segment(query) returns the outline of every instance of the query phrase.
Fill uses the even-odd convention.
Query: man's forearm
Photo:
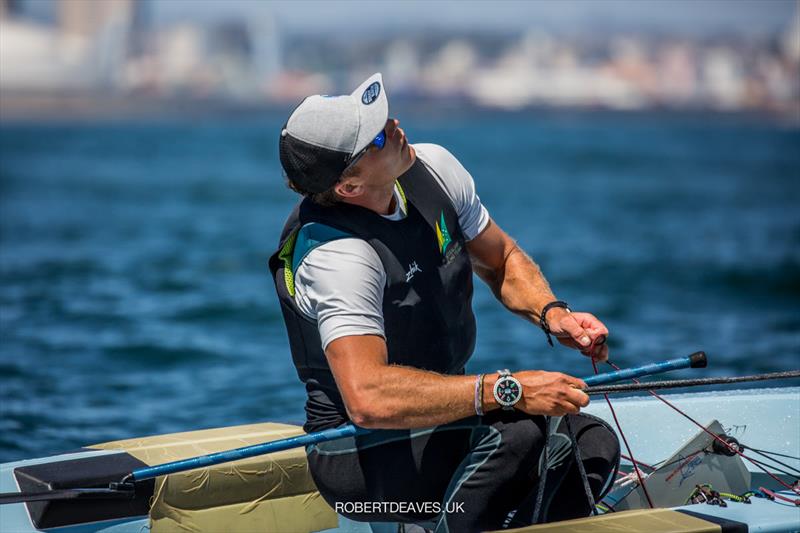
[[[389,365],[380,369],[370,384],[359,391],[360,405],[355,408],[347,408],[355,425],[374,429],[387,428],[400,429],[425,427],[444,424],[476,414],[474,405],[475,395],[476,376],[459,376],[445,375],[403,366]],[[498,374],[490,374],[486,376],[483,389],[480,393],[482,397],[484,413],[498,408],[492,393],[492,387]]]
[[[538,265],[520,249],[518,245],[497,227],[490,225],[484,232],[468,244],[474,270],[490,287],[496,296],[510,311],[523,317],[537,325],[541,325],[543,309],[556,299]],[[590,313],[571,313],[563,307],[552,307],[547,312],[546,318],[550,329],[562,344],[577,349],[599,360],[606,360],[609,348],[603,342],[597,342],[608,334],[607,328]]]
[[[540,321],[540,314],[543,307],[556,299],[538,265],[520,248],[515,244],[506,256],[501,268],[493,272],[480,273],[482,278],[488,283],[497,298],[511,311],[538,325]],[[563,313],[562,309],[554,309],[548,312],[548,320],[552,320],[551,311],[554,315]]]

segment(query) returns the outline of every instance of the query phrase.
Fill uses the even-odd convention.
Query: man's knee
[[[605,458],[609,461],[614,461],[618,458],[620,451],[620,447],[619,440],[614,430],[608,423],[601,419],[590,415],[582,414],[570,416],[570,420],[576,439],[581,446],[581,450],[587,448],[586,456],[592,456]]]
[[[616,434],[611,426],[601,419],[588,415],[578,415],[570,420],[581,454],[581,458],[594,493],[597,498],[603,489],[607,488],[609,478],[618,469],[620,458],[620,444]]]
[[[537,461],[543,449],[545,437],[545,430],[543,417],[520,417],[512,420],[499,422],[493,426],[500,431],[502,442],[502,452],[511,457],[515,457],[522,461]]]

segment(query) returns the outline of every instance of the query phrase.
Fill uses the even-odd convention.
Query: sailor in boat
[[[596,501],[607,491],[619,460],[619,444],[613,431],[603,422],[578,412],[589,403],[582,380],[561,373],[536,371],[534,358],[528,368],[464,375],[475,345],[476,325],[471,305],[474,271],[510,311],[527,319],[563,344],[601,361],[607,357],[606,326],[590,313],[572,311],[555,297],[537,264],[493,221],[477,195],[471,175],[449,151],[435,144],[410,144],[397,120],[389,118],[387,94],[380,74],[373,75],[348,96],[309,96],[292,112],[279,136],[280,160],[289,186],[303,197],[289,216],[270,264],[287,329],[294,366],[307,391],[305,431],[314,432],[350,423],[377,431],[307,447],[309,469],[323,498],[338,512],[357,521],[431,522],[438,531],[475,531],[590,515],[589,490]],[[562,417],[549,437],[545,416]],[[546,465],[541,464],[546,440],[549,444]]]

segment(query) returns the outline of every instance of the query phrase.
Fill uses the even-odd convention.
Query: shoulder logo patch
[[[381,89],[380,83],[376,81],[366,88],[363,93],[361,99],[365,105],[369,105],[375,101],[378,97],[380,93]]]
[[[445,254],[447,247],[451,242],[451,238],[444,219],[444,213],[442,212],[440,216],[440,221],[436,222],[435,227],[440,252],[443,256]]]
[[[447,227],[444,216],[444,212],[441,212],[439,220],[435,222],[435,231],[437,239],[438,248],[442,256],[442,265],[448,265],[454,262],[462,252],[463,248],[461,240],[453,241],[450,233]]]

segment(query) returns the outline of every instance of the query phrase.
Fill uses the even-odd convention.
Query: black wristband
[[[542,310],[540,314],[540,326],[544,332],[546,336],[548,342],[551,347],[554,345],[552,340],[550,328],[546,318],[546,314],[550,309],[555,308],[561,308],[565,309],[569,312],[570,310],[568,305],[565,301],[556,300],[545,305]]]

